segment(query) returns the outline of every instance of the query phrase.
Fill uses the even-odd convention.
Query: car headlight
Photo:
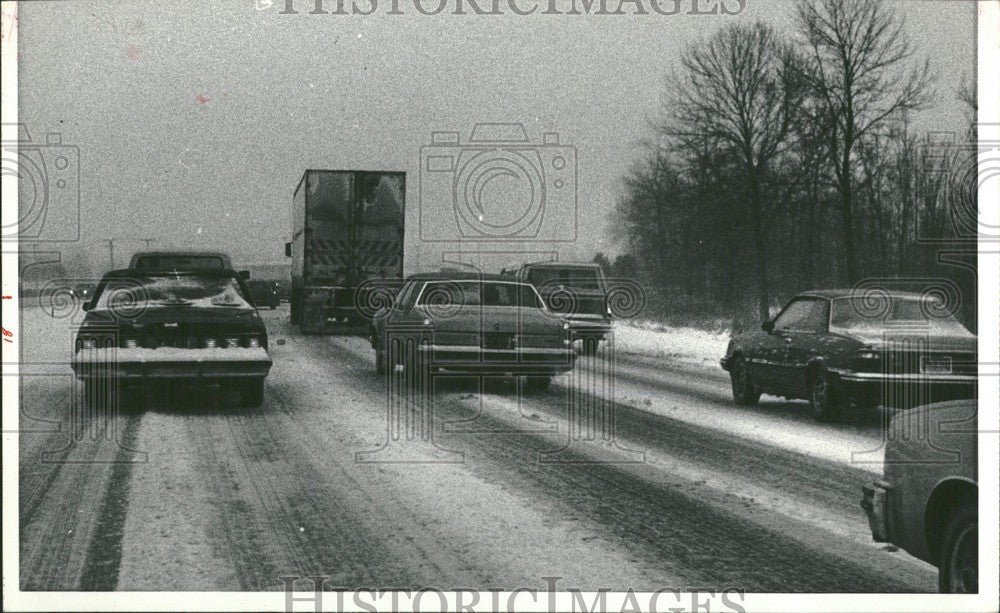
[[[204,339],[204,347],[208,349],[215,348],[217,347],[217,340],[214,338],[208,338]]]
[[[92,338],[83,338],[79,339],[80,349],[96,349],[97,344],[96,339]]]
[[[240,339],[236,337],[231,337],[224,339],[223,347],[228,348],[240,347],[241,345]]]
[[[132,338],[128,338],[123,340],[123,347],[127,349],[134,349],[138,347],[138,343],[136,339]]]
[[[261,348],[261,343],[260,338],[256,336],[250,336],[248,339],[248,347],[253,348]]]

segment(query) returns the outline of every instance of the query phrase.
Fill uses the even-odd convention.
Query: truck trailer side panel
[[[293,316],[305,332],[353,332],[366,330],[367,322],[355,308],[355,292],[358,286],[371,279],[401,278],[403,269],[403,240],[405,205],[405,173],[393,172],[308,170],[305,174],[293,198]],[[296,285],[297,272],[302,280]]]

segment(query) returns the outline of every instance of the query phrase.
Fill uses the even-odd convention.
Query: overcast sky
[[[107,262],[106,238],[117,238],[118,266],[140,245],[134,238],[155,237],[158,245],[225,249],[241,262],[281,262],[290,231],[290,196],[305,168],[391,169],[407,171],[407,205],[418,206],[419,147],[429,142],[431,130],[460,130],[465,139],[477,121],[523,121],[533,142],[552,130],[578,151],[579,229],[575,256],[589,259],[596,250],[615,251],[605,235],[606,217],[618,196],[621,177],[638,154],[637,145],[658,105],[664,78],[686,45],[729,22],[766,19],[787,32],[794,26],[794,1],[750,0],[739,16],[420,15],[409,0],[399,1],[405,15],[387,15],[388,6],[369,16],[310,15],[313,0],[295,0],[300,15],[278,14],[285,1],[259,11],[251,0],[147,2],[72,1],[20,3],[19,59],[20,116],[35,138],[47,131],[62,131],[64,142],[80,145],[83,249],[103,268]],[[974,69],[974,2],[897,2],[920,51],[930,57],[937,76],[938,105],[916,119],[921,130],[963,130],[964,122],[953,92]]]

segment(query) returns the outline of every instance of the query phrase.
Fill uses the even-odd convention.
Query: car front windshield
[[[830,327],[839,329],[869,331],[879,330],[892,326],[903,326],[907,325],[926,326],[944,333],[968,333],[967,329],[950,313],[945,310],[940,302],[929,298],[891,297],[883,296],[838,298],[832,301]]]
[[[426,284],[419,299],[419,305],[437,307],[460,306],[517,307],[542,308],[535,290],[529,285],[520,283],[465,281],[435,281]]]
[[[96,308],[114,308],[119,305],[152,306],[251,308],[243,295],[236,279],[230,276],[185,274],[179,275],[133,276],[108,280],[96,303]]]
[[[531,269],[528,275],[528,280],[537,287],[562,285],[566,287],[587,290],[600,290],[600,280],[596,269],[584,267],[539,267]]]

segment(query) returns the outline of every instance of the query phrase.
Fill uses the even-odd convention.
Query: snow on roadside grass
[[[685,327],[676,327],[648,321],[614,322],[615,346],[618,352],[669,358],[701,365],[714,369],[718,369],[718,361],[725,353],[730,336],[728,329],[714,332]]]

